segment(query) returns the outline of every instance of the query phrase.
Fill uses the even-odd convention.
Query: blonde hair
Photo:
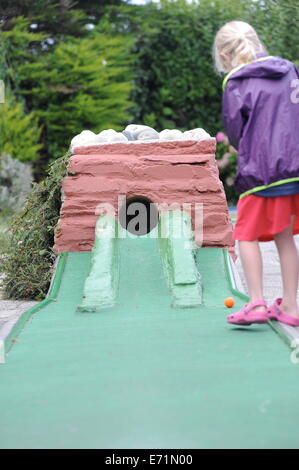
[[[252,26],[245,22],[241,21],[232,21],[225,24],[217,33],[214,41],[213,52],[214,62],[217,72],[222,73],[226,73],[239,65],[244,64],[256,59],[258,53],[262,52],[267,53],[266,49]],[[220,54],[226,54],[224,56]]]

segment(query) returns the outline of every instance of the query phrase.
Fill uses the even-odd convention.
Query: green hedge
[[[44,168],[48,162],[56,158],[68,149],[71,138],[85,128],[98,132],[107,128],[119,129],[127,122],[131,115],[129,111],[132,106],[130,95],[133,83],[130,70],[132,39],[129,35],[110,33],[108,25],[100,26],[83,38],[65,36],[63,40],[41,52],[40,43],[44,36],[29,32],[29,21],[21,17],[16,19],[11,30],[2,32],[0,36],[6,45],[5,50],[0,57],[0,68],[3,72],[4,79],[9,83],[15,94],[25,100],[27,112],[34,111],[42,128],[40,141],[43,145],[40,159],[35,165]],[[4,145],[10,145],[5,135]]]
[[[130,32],[136,39],[134,53],[136,57],[134,65],[134,86],[132,98],[135,104],[133,119],[138,122],[150,125],[160,130],[174,127],[183,130],[202,127],[214,135],[221,127],[221,100],[222,90],[221,86],[222,78],[215,73],[212,56],[212,48],[214,37],[219,27],[227,21],[237,18],[241,19],[245,14],[248,2],[232,0],[230,2],[201,0],[200,5],[190,4],[183,0],[175,1],[162,1],[160,5],[153,3],[132,9],[120,8],[119,15],[114,16],[113,20],[119,30],[123,30],[125,24]]]
[[[102,0],[97,11],[95,0],[67,7],[64,12],[57,12],[58,17],[65,15],[66,29],[64,34],[53,22],[54,2],[49,0],[40,16],[35,2],[28,1],[28,18],[20,16],[0,25],[0,75],[10,87],[16,97],[25,100],[24,113],[34,112],[38,117],[42,132],[39,139],[42,149],[36,166],[45,168],[48,162],[59,156],[67,149],[69,141],[75,134],[86,128],[96,131],[111,127],[118,129],[129,122],[136,122],[150,125],[159,129],[176,127],[184,130],[197,127],[203,127],[213,134],[222,129],[221,116],[222,78],[215,73],[211,54],[214,37],[217,31],[227,20],[238,19],[248,21],[256,27],[271,54],[281,55],[295,61],[299,59],[299,46],[296,40],[299,6],[291,0],[229,0],[202,0],[197,4],[190,4],[183,0],[162,0],[160,4],[152,3],[142,6],[131,5],[117,6],[121,1],[111,1],[108,8]],[[86,21],[94,21],[96,27],[92,32],[83,28]],[[33,20],[40,22],[37,31],[31,31],[29,25]],[[17,13],[26,13],[26,9],[20,1],[15,9]],[[78,8],[85,8],[88,13],[101,12],[91,19]],[[8,7],[7,17],[13,14]]]

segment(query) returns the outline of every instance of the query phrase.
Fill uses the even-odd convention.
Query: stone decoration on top
[[[76,147],[91,146],[95,145],[119,143],[137,143],[146,142],[169,141],[192,140],[200,141],[203,140],[211,139],[211,137],[203,128],[197,128],[183,132],[177,129],[165,129],[159,133],[151,127],[143,125],[130,124],[121,132],[117,132],[113,129],[103,130],[98,135],[89,130],[84,130],[73,138],[71,142],[71,151],[73,152]]]

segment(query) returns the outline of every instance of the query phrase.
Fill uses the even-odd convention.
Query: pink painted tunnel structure
[[[120,195],[130,198],[139,197],[146,198],[157,205],[168,204],[190,205],[196,241],[200,239],[203,246],[214,247],[226,247],[233,254],[232,224],[229,216],[226,198],[215,159],[216,143],[215,138],[202,141],[185,141],[146,143],[119,143],[76,148],[70,159],[69,174],[64,178],[62,186],[63,200],[59,221],[56,229],[54,249],[58,252],[70,252],[90,251],[94,243],[96,221],[99,215],[99,205],[107,203],[113,206],[117,217]],[[203,210],[203,234],[198,234],[193,210],[196,203],[201,203]]]

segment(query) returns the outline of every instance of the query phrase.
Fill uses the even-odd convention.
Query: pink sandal
[[[267,304],[264,300],[259,300],[245,305],[241,310],[235,313],[228,316],[227,318],[227,322],[232,324],[241,325],[250,325],[253,323],[266,323],[269,319],[269,312]],[[263,312],[253,311],[252,309],[258,306],[264,306],[267,310]]]
[[[276,320],[280,322],[291,326],[298,327],[299,325],[299,318],[297,317],[292,316],[282,311],[279,307],[282,301],[282,298],[277,298],[269,309],[268,315],[270,320]]]

